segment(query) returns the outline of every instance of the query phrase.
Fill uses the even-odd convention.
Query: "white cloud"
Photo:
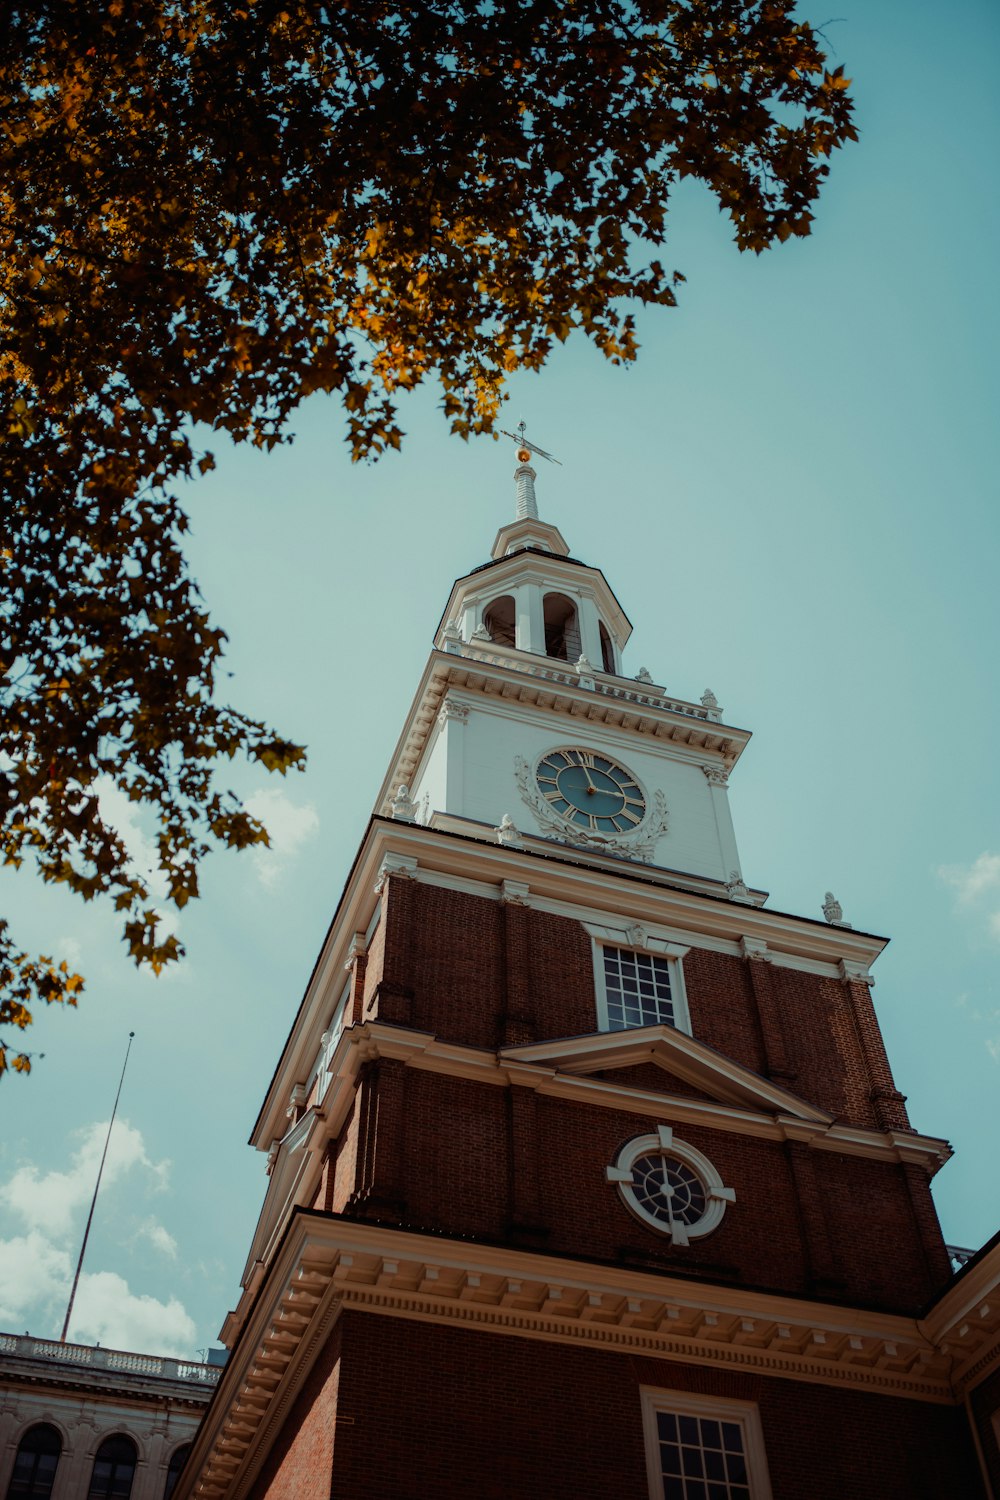
[[[114,1348],[168,1355],[191,1356],[196,1338],[195,1325],[180,1301],[172,1296],[166,1303],[151,1296],[132,1293],[126,1280],[116,1273],[103,1271],[82,1275],[70,1326],[70,1339],[83,1343],[97,1343]]]
[[[71,1284],[72,1264],[69,1252],[53,1244],[39,1231],[33,1230],[27,1234],[0,1241],[0,1326],[17,1331],[27,1325],[31,1311],[68,1301]]]
[[[156,1249],[167,1255],[172,1259],[176,1259],[178,1249],[176,1240],[162,1224],[152,1218],[148,1218],[139,1225],[136,1237],[146,1240]]]
[[[67,1305],[84,1217],[92,1195],[108,1129],[107,1122],[96,1122],[80,1131],[67,1168],[45,1171],[30,1163],[20,1165],[0,1192],[0,1209],[23,1222],[24,1230],[0,1239],[0,1327],[57,1334]],[[131,1350],[190,1357],[195,1345],[196,1329],[180,1300],[171,1295],[165,1300],[132,1291],[127,1280],[115,1271],[82,1271],[69,1334],[74,1340]],[[166,1186],[170,1162],[151,1160],[141,1132],[124,1120],[117,1120],[111,1133],[100,1192],[127,1177],[129,1203],[137,1202],[137,1189],[158,1192]],[[119,1250],[134,1250],[144,1273],[150,1265],[147,1245],[174,1261],[179,1249],[169,1230],[152,1215],[139,1221],[127,1208],[114,1220]]]
[[[137,815],[137,805],[110,778],[101,776],[96,784],[101,817],[118,835],[127,850],[133,868],[147,883],[155,900],[162,901],[167,893],[167,884],[159,869],[156,842],[143,828]]]
[[[957,891],[959,900],[963,903],[970,903],[993,892],[1000,892],[1000,855],[984,851],[969,866],[957,865],[939,867],[938,875]]]
[[[63,936],[57,940],[54,946],[54,951],[59,960],[64,960],[73,969],[83,965],[83,950],[79,940],[70,936]]]
[[[949,865],[939,867],[937,873],[942,880],[956,891],[958,902],[962,906],[974,908],[983,915],[988,933],[1000,942],[1000,854],[985,851],[968,865]]]
[[[279,788],[269,787],[253,793],[245,801],[246,808],[266,826],[270,839],[270,847],[255,846],[252,853],[259,881],[268,888],[275,885],[286,867],[296,855],[301,845],[316,834],[319,828],[319,817],[312,803],[296,804]]]
[[[62,1239],[72,1231],[76,1211],[92,1197],[108,1128],[107,1122],[96,1122],[76,1133],[82,1141],[73,1154],[69,1168],[41,1173],[34,1164],[23,1165],[16,1171],[4,1190],[4,1204],[18,1215],[29,1229],[38,1229],[53,1239]],[[165,1187],[170,1164],[167,1160],[155,1164],[148,1156],[141,1132],[122,1120],[116,1120],[111,1135],[102,1178],[102,1191],[134,1168],[141,1166],[150,1184],[161,1190]]]

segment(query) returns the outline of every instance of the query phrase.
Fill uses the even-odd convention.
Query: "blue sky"
[[[957,1154],[937,1178],[936,1199],[948,1240],[976,1247],[1000,1225],[994,1143],[1000,1118],[1000,823],[993,765],[997,734],[997,290],[1000,13],[983,0],[938,5],[871,0],[826,31],[854,84],[862,140],[837,159],[811,236],[758,258],[740,257],[709,198],[691,186],[677,194],[666,261],[688,276],[678,311],[639,315],[643,352],[624,372],[572,338],[541,375],[514,379],[507,413],[564,464],[539,467],[539,505],[582,559],[602,567],[635,626],[625,663],[688,699],[712,687],[731,721],[755,732],[729,792],[746,876],[779,909],[816,917],[830,888],[854,925],[892,937],[873,991],[893,1068],[916,1128],[951,1139]],[[129,966],[112,916],[22,876],[2,880],[3,906],[24,943],[69,952],[89,978],[79,1012],[40,1015],[30,1044],[47,1053],[29,1080],[7,1079],[0,1090],[0,1327],[57,1335],[102,1123],[107,1120],[130,1028],[137,1031],[105,1190],[95,1221],[74,1333],[107,1344],[189,1354],[213,1341],[236,1292],[265,1185],[264,1160],[245,1144],[412,696],[452,579],[482,561],[514,502],[510,445],[451,440],[430,389],[406,403],[404,449],[370,468],[349,465],[336,405],[315,398],[302,410],[293,447],[269,456],[215,447],[220,467],[189,490],[193,567],[217,621],[229,631],[232,700],[310,745],[309,770],[286,781],[234,773],[272,822],[273,852],[213,858],[198,902],[177,923],[190,954],[180,970],[158,982]]]

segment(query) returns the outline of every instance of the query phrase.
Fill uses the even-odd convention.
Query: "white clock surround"
[[[632,831],[612,833],[593,831],[581,827],[556,811],[540,793],[537,783],[538,766],[550,756],[567,748],[560,745],[548,748],[530,762],[520,755],[514,759],[515,779],[521,798],[530,809],[543,833],[583,848],[622,855],[649,863],[653,862],[658,841],[668,830],[668,811],[664,794],[659,788],[650,796],[634,772],[630,772],[643,794],[645,809],[641,822]]]

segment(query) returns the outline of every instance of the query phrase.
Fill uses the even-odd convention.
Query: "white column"
[[[542,590],[538,584],[526,583],[518,586],[514,591],[516,615],[516,645],[518,649],[539,654],[545,654],[545,643]]]
[[[463,609],[459,623],[465,641],[471,640],[474,631],[481,622],[480,616],[481,602],[478,599],[467,601]]]
[[[603,658],[599,630],[599,617],[595,601],[589,595],[577,595],[577,601],[581,638],[582,651],[597,671],[603,671]]]
[[[716,823],[724,880],[728,881],[734,872],[742,873],[728,797],[728,770],[720,766],[703,766],[702,770],[707,779]]]
[[[444,742],[445,768],[445,811],[458,816],[464,815],[465,727],[469,712],[468,705],[446,696],[439,711],[438,720]]]

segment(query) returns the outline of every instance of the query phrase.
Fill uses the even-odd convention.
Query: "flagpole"
[[[110,1140],[128,1061],[134,1032],[130,1032],[128,1044],[99,1168],[76,1269],[65,1318],[59,1342],[65,1344],[83,1262]]]

